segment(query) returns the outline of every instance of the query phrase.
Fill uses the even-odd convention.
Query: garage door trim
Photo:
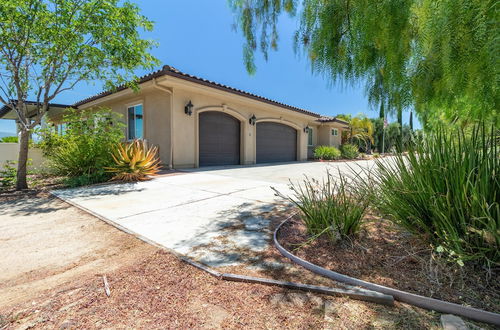
[[[255,150],[254,155],[255,163],[261,163],[283,162],[298,161],[300,156],[300,149],[299,151],[301,140],[301,128],[296,124],[290,121],[282,119],[281,120],[273,119],[261,119],[257,121],[254,131]],[[293,158],[290,154],[290,158],[285,160],[278,160],[262,161],[262,159],[259,159],[258,140],[259,139],[258,132],[258,124],[267,124],[277,124],[293,130],[295,138],[292,143],[295,147],[293,153]]]
[[[195,159],[194,167],[200,167],[200,115],[207,112],[218,112],[226,114],[232,117],[240,122],[240,164],[244,164],[244,143],[245,133],[247,130],[245,123],[246,119],[242,114],[235,110],[226,106],[207,106],[197,109],[196,108],[194,112],[195,122],[195,140],[194,161]]]

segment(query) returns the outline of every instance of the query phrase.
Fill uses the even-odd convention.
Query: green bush
[[[0,169],[0,190],[6,190],[14,188],[16,183],[17,177],[17,161],[6,161],[4,164],[2,169]],[[27,166],[32,166],[32,160],[28,158]],[[32,170],[28,170],[28,175],[34,174]],[[27,181],[32,181],[29,177]]]
[[[422,141],[406,154],[398,153],[393,160],[378,160],[374,178],[378,187],[377,204],[379,210],[412,233],[429,242],[438,252],[443,253],[461,264],[466,261],[475,261],[487,266],[497,265],[500,261],[500,162],[499,131],[494,129],[490,131],[481,126],[477,126],[471,131],[467,132],[457,129],[448,132],[441,128],[434,133],[426,136]]]
[[[367,195],[367,190],[363,189],[358,189],[359,185],[354,180],[343,175],[339,172],[338,177],[334,177],[330,172],[327,172],[327,177],[323,181],[307,178],[300,184],[290,183],[290,187],[293,192],[293,196],[285,196],[273,188],[278,195],[288,200],[299,208],[302,214],[302,218],[307,228],[308,234],[313,235],[315,237],[326,234],[333,240],[339,239],[356,234],[360,228],[370,200]]]
[[[76,110],[69,110],[62,120],[66,123],[66,129],[63,135],[58,134],[51,128],[40,130],[41,140],[38,144],[49,161],[49,166],[55,174],[79,179],[69,180],[75,184],[88,184],[107,180],[111,176],[103,169],[113,164],[111,150],[124,138],[123,131],[123,125],[119,120],[118,115],[105,109],[101,109],[95,112]]]
[[[2,170],[0,170],[0,189],[7,189],[15,187],[17,171],[16,162],[14,161],[6,161],[4,165]]]
[[[314,150],[314,157],[315,159],[328,160],[332,160],[339,159],[341,155],[341,152],[336,148],[332,146],[317,146]]]
[[[69,187],[76,187],[90,185],[97,183],[104,182],[110,179],[110,177],[108,173],[99,171],[92,174],[83,174],[79,176],[71,177],[69,177],[64,180],[64,184]]]
[[[347,159],[356,159],[359,155],[359,151],[358,146],[351,144],[342,144],[340,148],[342,158]]]
[[[0,139],[0,143],[18,143],[18,137],[16,136],[5,136],[7,137],[3,137]]]

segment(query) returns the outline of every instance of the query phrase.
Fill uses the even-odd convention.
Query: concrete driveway
[[[373,166],[373,161],[327,163],[315,162],[301,162],[282,164],[193,169],[158,177],[150,181],[130,184],[110,184],[53,191],[55,195],[100,217],[127,231],[213,267],[244,264],[248,266],[268,267],[273,265],[264,265],[258,255],[269,246],[271,235],[269,224],[275,212],[288,208],[287,203],[275,195],[272,186],[284,193],[289,193],[288,180],[299,181],[306,175],[319,179],[326,174],[326,170],[348,172],[350,168],[369,167]]]

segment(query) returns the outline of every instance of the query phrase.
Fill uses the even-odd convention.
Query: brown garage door
[[[240,122],[235,118],[227,114],[220,112],[210,112],[202,112],[199,117],[199,166],[205,166],[228,165],[235,165],[240,164]]]
[[[256,136],[256,163],[283,162],[293,161],[297,160],[297,131],[292,127],[282,124],[270,122],[264,122],[260,123],[257,123]]]

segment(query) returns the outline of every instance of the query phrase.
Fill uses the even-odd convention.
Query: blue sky
[[[377,117],[378,111],[371,109],[364,94],[363,86],[349,87],[337,85],[330,87],[327,80],[311,73],[307,58],[297,56],[293,51],[292,38],[297,22],[285,16],[281,19],[279,50],[271,53],[267,62],[258,53],[256,57],[257,73],[251,76],[247,73],[243,62],[242,47],[244,40],[240,33],[233,30],[234,18],[225,0],[155,0],[137,1],[143,14],[155,22],[154,31],[144,35],[160,43],[152,52],[161,62],[175,67],[182,71],[244,90],[288,104],[307,109],[320,114],[334,116],[341,113],[357,114],[364,111],[369,117]],[[102,91],[99,81],[91,84],[78,85],[73,91],[69,91],[57,98],[55,102],[70,104]],[[14,124],[10,121],[0,120],[0,131],[14,132]],[[409,113],[404,113],[404,122],[408,121]]]

